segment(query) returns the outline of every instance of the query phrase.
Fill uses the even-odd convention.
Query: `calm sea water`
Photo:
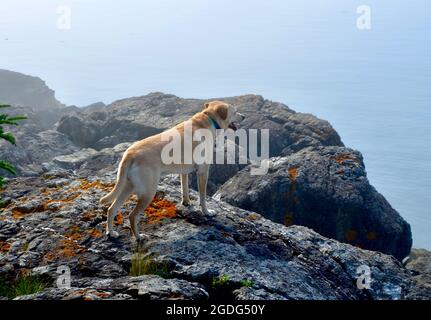
[[[44,0],[36,1],[2,0],[0,7],[0,67],[41,77],[55,90],[59,99],[66,104],[84,105],[99,101],[110,102],[117,99],[160,91],[186,97],[206,98],[256,93],[272,100],[284,102],[297,111],[312,113],[331,122],[347,145],[363,152],[370,181],[378,189],[412,226],[415,246],[431,249],[431,193],[429,189],[431,177],[431,68],[430,21],[431,3],[425,0],[407,1],[392,0],[272,1],[183,0],[145,1],[68,1],[71,11],[71,30],[57,29],[57,9],[64,1]],[[371,11],[371,30],[360,30],[356,28],[357,6],[369,4]]]

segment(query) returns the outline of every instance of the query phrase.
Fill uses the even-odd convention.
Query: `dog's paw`
[[[106,235],[111,238],[117,238],[119,237],[119,233],[116,231],[106,231]]]
[[[189,206],[191,203],[190,199],[183,199],[182,201],[182,205],[187,206]]]

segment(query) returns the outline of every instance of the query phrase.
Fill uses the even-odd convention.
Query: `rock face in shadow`
[[[116,176],[78,178],[66,172],[56,171],[40,177],[18,178],[10,183],[4,195],[8,206],[0,212],[0,279],[11,280],[25,270],[44,279],[47,287],[40,292],[18,299],[207,299],[216,300],[220,297],[242,299],[408,299],[415,289],[410,272],[391,256],[364,250],[326,238],[307,228],[299,226],[284,226],[264,218],[258,214],[237,208],[221,201],[208,199],[209,215],[203,215],[193,202],[189,207],[181,206],[178,177],[167,176],[159,186],[157,195],[141,224],[146,240],[138,246],[131,238],[128,220],[122,217],[134,207],[135,199],[127,201],[115,225],[120,234],[119,239],[108,239],[104,234],[107,208],[99,206],[98,201],[112,186]],[[56,288],[58,266],[68,266],[71,272],[71,288]],[[370,267],[372,279],[369,289],[359,290],[357,269],[364,265]],[[198,195],[192,191],[192,199]]]
[[[286,157],[271,158],[269,173],[261,176],[250,175],[250,168],[245,169],[226,182],[213,197],[244,209],[257,212],[274,221],[288,225],[294,224],[307,226],[325,236],[368,249],[391,254],[401,260],[409,254],[412,243],[410,226],[370,184],[367,178],[361,154],[356,151],[342,147],[320,147],[306,149]]]
[[[15,72],[0,69],[0,102],[4,104],[18,105],[22,106],[33,107],[39,110],[44,110],[55,109],[63,106],[55,97],[55,92],[46,85],[44,81],[37,77],[30,76]]]

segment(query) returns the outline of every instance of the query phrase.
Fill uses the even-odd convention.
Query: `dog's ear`
[[[228,107],[225,105],[221,105],[217,108],[217,112],[220,117],[222,120],[226,120],[228,113]]]
[[[203,109],[204,109],[208,108],[210,103],[204,103],[204,105]]]

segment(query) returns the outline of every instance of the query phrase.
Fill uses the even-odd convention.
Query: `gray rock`
[[[74,153],[55,157],[49,162],[42,164],[46,172],[54,170],[67,170],[76,172],[80,176],[84,177],[96,174],[101,175],[114,172],[117,170],[118,164],[124,152],[132,143],[122,143],[112,148],[105,148],[99,151],[89,148],[84,148]]]
[[[189,118],[201,109],[206,100],[184,99],[172,95],[160,93],[152,93],[145,96],[119,100],[103,108],[88,108],[79,113],[66,115],[58,122],[57,131],[66,134],[75,145],[86,148],[101,149],[111,147],[123,142],[133,142],[158,133],[172,126]],[[241,96],[221,99],[234,104],[240,112],[246,116],[244,121],[238,125],[245,129],[270,129],[270,156],[290,154],[309,146],[343,145],[339,136],[327,121],[321,120],[310,114],[298,113],[290,109],[286,105],[265,100],[261,96],[253,95]],[[212,166],[211,183],[208,189],[210,195],[224,182],[244,167],[239,165],[221,166]],[[196,182],[192,179],[192,186],[196,187]]]
[[[112,147],[121,142],[135,141],[157,133],[189,118],[201,109],[206,100],[188,99],[182,99],[173,95],[158,93],[152,93],[145,96],[120,100],[109,105],[105,108],[87,109],[78,114],[63,117],[60,121],[58,128],[59,131],[68,135],[71,140],[79,146],[100,149],[106,147]],[[247,118],[239,125],[243,128],[270,129],[270,137],[271,155],[290,154],[308,146],[327,145],[342,145],[341,139],[328,122],[309,114],[298,113],[290,109],[286,105],[265,100],[261,96],[251,95],[220,99],[234,104]]]
[[[188,207],[181,206],[178,177],[166,176],[159,186],[158,197],[164,201],[154,203],[154,209],[141,224],[141,229],[148,239],[138,246],[132,238],[127,220],[115,223],[121,237],[115,240],[104,237],[106,208],[98,206],[98,199],[109,191],[116,176],[109,175],[84,179],[64,172],[58,175],[53,173],[38,177],[19,178],[12,181],[4,192],[12,200],[0,214],[0,229],[2,254],[0,258],[0,278],[13,280],[21,270],[35,268],[39,275],[50,276],[51,284],[41,292],[20,299],[158,299],[207,299],[228,298],[255,299],[405,299],[414,288],[410,272],[391,256],[364,250],[326,238],[307,228],[299,226],[287,227],[270,221],[257,214],[234,207],[224,202],[208,199],[209,215],[203,215],[194,203]],[[53,288],[58,274],[54,273],[58,266],[70,266],[73,288],[66,290]],[[363,265],[370,266],[372,280],[370,290],[360,290],[357,286],[357,268]],[[130,276],[130,267],[136,265],[137,261],[145,265],[147,274],[140,278]],[[135,204],[132,199],[124,205],[122,213],[129,212]],[[143,278],[144,283],[139,296],[139,284]],[[55,201],[59,206],[49,207]],[[197,194],[192,191],[192,197],[197,198]],[[164,280],[155,274],[163,274]],[[21,210],[31,207],[35,210]]]
[[[413,280],[416,285],[413,287],[409,296],[410,299],[416,299],[431,300],[431,252],[427,250],[423,249],[412,249],[411,253],[406,262],[405,265],[408,270],[412,271],[413,275]]]
[[[213,197],[247,210],[255,211],[276,222],[288,225],[295,224],[309,227],[325,236],[368,249],[390,254],[401,260],[409,254],[412,243],[410,227],[390,205],[369,183],[360,152],[343,147],[319,147],[306,149],[286,157],[271,158],[269,172],[264,176],[251,176],[249,168],[243,170],[225,183]]]
[[[16,297],[15,300],[102,300],[106,299],[113,300],[134,300],[138,299],[149,300],[204,300],[208,299],[208,294],[201,285],[178,279],[164,279],[158,276],[152,275],[144,275],[135,277],[128,276],[115,279],[103,279],[83,278],[75,281],[70,289],[50,288],[34,294]]]
[[[71,112],[69,108],[54,108],[41,110],[29,107],[24,107],[17,106],[1,110],[11,116],[24,115],[28,118],[19,122],[19,126],[4,126],[5,130],[12,132],[16,140],[16,145],[12,145],[6,141],[0,140],[0,159],[8,161],[15,165],[20,175],[35,175],[40,174],[43,170],[42,163],[50,161],[55,156],[73,153],[79,149],[71,142],[67,136],[54,129],[54,125],[62,116]]]
[[[36,77],[25,75],[21,73],[0,69],[0,99],[1,103],[33,107],[39,110],[44,110],[48,109],[59,108],[63,106],[55,97],[55,92],[48,87],[42,79]]]
[[[126,142],[133,142],[160,132],[190,117],[201,109],[206,100],[182,99],[175,96],[161,93],[153,93],[145,96],[120,100],[106,106],[101,102],[84,108],[70,107],[40,112],[29,108],[18,108],[13,112],[27,115],[29,119],[13,131],[17,134],[18,148],[2,143],[1,157],[16,164],[21,175],[35,175],[58,168],[78,169],[83,163],[79,159],[72,164],[72,158],[78,158],[75,154],[80,148],[88,148],[102,151]],[[261,96],[248,95],[223,99],[235,105],[247,117],[239,126],[248,129],[270,129],[270,152],[272,156],[290,154],[308,146],[333,145],[342,145],[340,138],[327,121],[321,120],[309,114],[296,113],[285,105],[265,100]],[[242,169],[245,165],[215,165],[211,167],[211,177],[207,192],[212,195],[219,186]],[[99,156],[108,162],[112,170],[116,170],[118,155],[103,151]],[[54,157],[68,155],[68,160],[63,159],[50,163]],[[197,189],[196,178],[192,176],[191,186]],[[52,128],[58,131],[57,136],[53,138]],[[47,130],[47,134],[38,133]]]
[[[78,150],[65,135],[54,130],[48,130],[35,133],[21,127],[21,129],[15,133],[16,145],[12,145],[4,141],[0,141],[0,159],[8,161],[16,166],[19,175],[36,175],[44,172],[43,163],[51,161],[55,156],[60,155],[70,154]]]
[[[53,163],[64,169],[77,169],[93,156],[98,153],[96,150],[89,148],[84,148],[74,153],[62,156],[58,156],[52,159]]]

